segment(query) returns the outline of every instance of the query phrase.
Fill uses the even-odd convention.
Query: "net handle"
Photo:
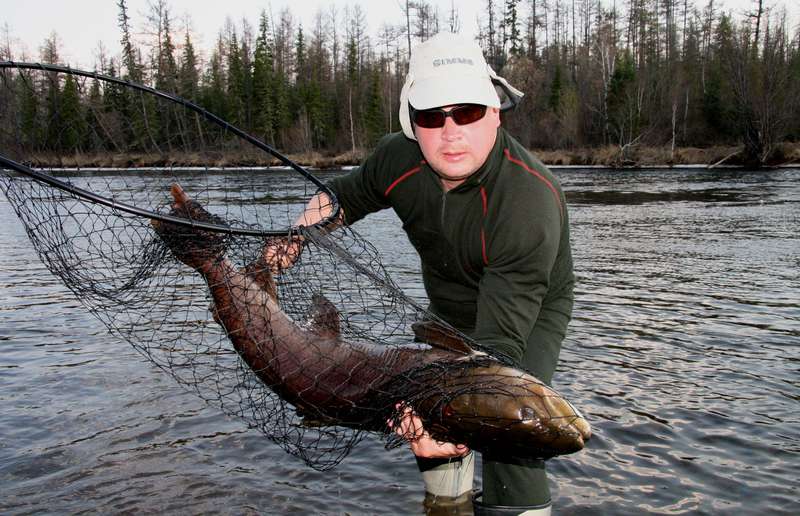
[[[0,69],[25,69],[61,73],[85,77],[116,84],[129,88],[145,92],[178,104],[199,114],[209,121],[234,134],[276,158],[282,163],[312,182],[317,188],[328,196],[334,209],[330,215],[310,227],[323,228],[337,220],[340,212],[340,206],[334,192],[309,171],[265,143],[190,101],[178,96],[140,84],[94,72],[85,71],[58,65],[9,61],[0,61]],[[184,219],[139,208],[98,195],[32,169],[0,154],[0,164],[5,168],[14,170],[31,178],[98,204],[135,215],[212,231],[239,235],[256,236],[282,236],[297,232],[298,228],[294,226],[279,230],[261,230],[233,227]]]

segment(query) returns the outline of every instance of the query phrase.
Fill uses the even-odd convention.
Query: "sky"
[[[45,39],[55,30],[60,44],[62,60],[74,66],[93,67],[98,53],[98,42],[102,41],[108,54],[115,55],[119,52],[118,0],[0,0],[0,44],[5,45],[8,31],[14,49],[26,49],[28,60],[38,60],[40,47]],[[341,17],[345,6],[360,5],[366,16],[369,33],[374,34],[385,21],[397,25],[402,19],[401,0],[377,0],[356,2],[351,0],[229,0],[222,2],[209,2],[194,0],[167,0],[170,11],[176,22],[175,28],[183,28],[188,13],[195,47],[206,50],[212,46],[228,17],[240,28],[243,17],[255,28],[262,10],[272,11],[276,19],[283,9],[288,6],[296,21],[310,28],[318,11],[327,12],[331,4],[336,4]],[[478,10],[486,0],[456,0],[464,32],[471,34],[476,31]],[[134,31],[144,26],[149,0],[127,0],[128,9]],[[442,15],[451,8],[451,0],[431,0],[431,4],[439,6]]]
[[[75,67],[94,68],[101,40],[107,56],[119,54],[119,38],[117,0],[0,0],[0,47],[10,41],[16,59],[39,60],[39,49],[46,38],[56,32],[60,45],[62,61]],[[397,25],[402,19],[401,0],[376,0],[359,2],[351,0],[229,0],[222,2],[208,2],[196,0],[167,0],[178,29],[186,26],[184,21],[189,14],[195,47],[202,50],[210,48],[229,16],[238,28],[245,17],[253,27],[257,27],[259,15],[263,9],[271,10],[275,17],[288,5],[296,20],[308,28],[312,25],[315,13],[321,10],[325,12],[331,4],[337,4],[341,13],[345,6],[359,4],[366,15],[369,33],[374,35],[385,21]],[[463,32],[470,35],[477,32],[477,17],[485,11],[486,0],[456,0]],[[128,8],[134,32],[143,28],[149,0],[127,0]],[[800,10],[795,0],[767,0],[768,4],[790,6],[790,20],[796,24]],[[725,9],[742,12],[751,5],[753,0],[720,0]],[[449,11],[452,0],[428,0],[432,4],[438,6],[442,17]],[[694,0],[702,5],[707,0]]]

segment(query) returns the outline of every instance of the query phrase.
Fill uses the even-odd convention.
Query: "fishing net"
[[[0,186],[25,228],[42,261],[111,332],[130,343],[142,355],[206,401],[239,418],[314,468],[324,470],[337,465],[368,432],[394,446],[404,441],[390,428],[400,428],[412,407],[435,439],[464,443],[477,450],[545,458],[579,449],[589,434],[587,423],[565,399],[502,357],[494,357],[404,295],[387,274],[374,247],[349,227],[336,228],[339,210],[335,197],[321,181],[264,143],[184,99],[112,77],[55,66],[0,62],[0,167]],[[310,199],[321,192],[325,217],[315,225],[296,225]],[[259,113],[241,106],[230,114],[269,139],[269,123],[259,123]]]

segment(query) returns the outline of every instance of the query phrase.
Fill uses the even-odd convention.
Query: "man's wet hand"
[[[273,274],[277,274],[293,266],[296,262],[303,250],[304,240],[302,236],[297,235],[289,237],[281,237],[268,240],[264,248],[263,253],[264,261],[267,265]]]
[[[397,408],[402,410],[402,415],[397,428],[391,420],[387,422],[390,428],[393,428],[394,432],[408,442],[412,451],[416,456],[424,458],[443,458],[462,457],[468,454],[470,450],[466,445],[449,443],[436,440],[424,429],[422,422],[418,415],[408,406],[399,405]]]

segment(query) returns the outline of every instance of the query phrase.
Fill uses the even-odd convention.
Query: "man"
[[[341,223],[351,224],[371,213],[391,206],[397,213],[410,240],[421,257],[423,280],[430,302],[430,310],[483,345],[509,357],[547,383],[551,381],[572,309],[574,282],[566,205],[558,182],[545,167],[500,127],[500,100],[495,87],[496,83],[512,96],[521,95],[490,69],[476,43],[456,35],[441,33],[416,47],[411,56],[407,79],[401,95],[400,120],[404,132],[386,135],[360,168],[329,183],[342,207]],[[543,462],[483,456],[483,497],[474,504],[478,514],[549,514],[550,494]],[[410,407],[400,432],[408,438],[421,468],[429,497],[463,498],[472,488],[471,455],[462,444],[433,442]],[[314,198],[298,223],[306,225],[316,222],[330,212],[323,194]]]

